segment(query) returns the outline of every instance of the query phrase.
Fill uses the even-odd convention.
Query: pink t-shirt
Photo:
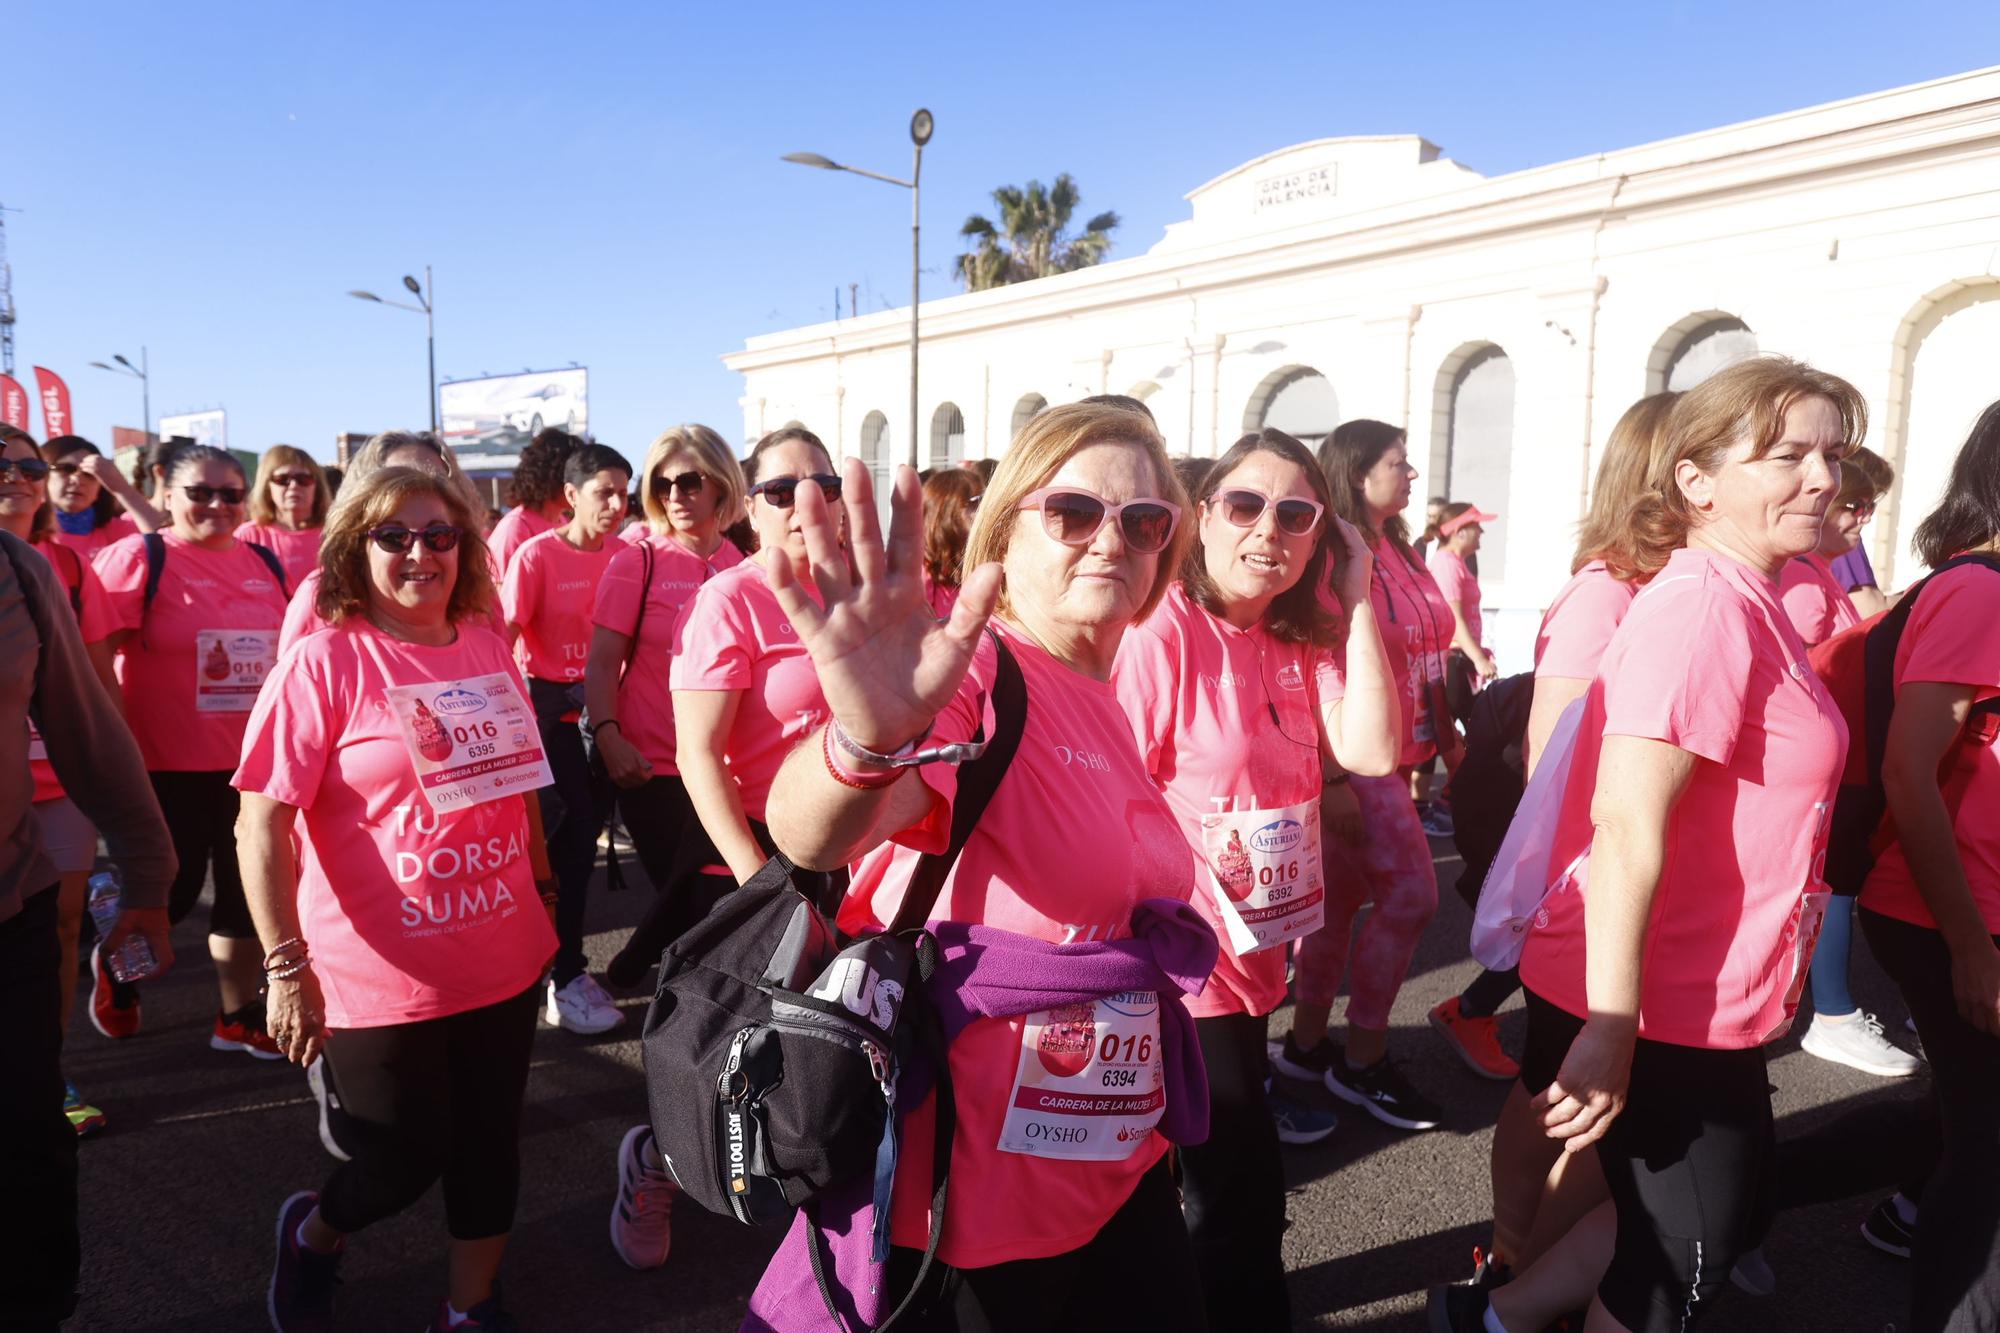
[[[1129,937],[1132,911],[1142,899],[1191,897],[1191,865],[1172,813],[1141,765],[1130,725],[1110,684],[1078,675],[996,619],[1022,670],[1030,705],[1020,748],[941,892],[931,918],[981,924],[1056,943]],[[1022,1048],[1024,1017],[973,1019],[948,1052],[957,1106],[951,1196],[939,1255],[955,1267],[977,1267],[1071,1251],[1094,1237],[1167,1147],[1157,1133],[1123,1161],[1058,1160],[999,1150],[1002,1125]],[[891,921],[922,853],[946,847],[958,770],[945,763],[917,770],[936,796],[930,815],[860,859],[838,919],[849,933]],[[934,1100],[928,1099],[909,1116],[899,1162],[891,1229],[894,1243],[923,1249],[928,1237]],[[996,661],[991,643],[983,640],[960,691],[937,719],[934,744],[969,739],[985,713]]]
[[[294,588],[301,587],[306,577],[316,571],[323,532],[321,527],[293,530],[274,524],[245,523],[236,530],[235,537],[262,546],[277,555],[286,573],[288,584]]]
[[[53,540],[77,552],[87,561],[94,561],[101,552],[113,543],[140,532],[136,522],[129,513],[119,513],[87,534],[70,534],[59,528],[52,534]]]
[[[1639,592],[1639,586],[1613,577],[1602,561],[1592,561],[1579,570],[1560,591],[1541,621],[1535,648],[1535,676],[1591,680],[1614,634]]]
[[[678,773],[670,682],[675,636],[682,609],[711,576],[742,563],[742,553],[725,539],[706,561],[674,538],[651,534],[641,526],[638,535],[611,559],[598,586],[593,623],[630,638],[636,622],[640,638],[621,678],[616,713],[621,734],[662,775]],[[643,588],[645,612],[639,615],[648,548],[653,552],[651,582]]]
[[[494,565],[496,582],[504,577],[514,555],[528,540],[552,529],[553,523],[538,512],[526,506],[517,506],[502,516],[487,539],[487,546]]]
[[[1780,578],[1781,602],[1790,620],[1808,647],[1816,646],[1838,633],[1861,623],[1861,618],[1846,590],[1834,574],[1830,562],[1815,552],[1787,561]]]
[[[456,643],[438,648],[402,642],[358,620],[336,631],[311,636],[284,656],[257,702],[232,785],[299,808],[298,913],[333,1028],[367,1028],[444,1017],[505,1000],[532,986],[555,948],[554,934],[537,894],[528,853],[529,825],[523,797],[515,795],[439,813],[423,794],[399,724],[384,698],[385,687],[460,681],[504,672],[524,691],[503,641],[482,626],[462,625]]]
[[[1591,813],[1602,737],[1613,735],[1662,740],[1702,759],[1667,822],[1664,865],[1644,945],[1640,1034],[1651,1040],[1713,1050],[1759,1046],[1785,1031],[1796,1009],[1818,925],[1807,895],[1827,892],[1821,878],[1831,807],[1845,755],[1846,727],[1779,604],[1775,584],[1733,560],[1699,549],[1681,549],[1639,595],[1611,643],[1588,697],[1554,843],[1550,874],[1560,877],[1593,843]],[[1520,974],[1526,987],[1575,1016],[1587,1015],[1584,903],[1588,866],[1572,884],[1557,878],[1527,938]]]
[[[1456,551],[1441,546],[1428,555],[1427,567],[1448,607],[1455,605],[1459,607],[1474,641],[1483,643],[1483,627],[1479,584],[1466,559]]]
[[[1277,946],[1237,957],[1216,904],[1203,848],[1202,817],[1225,809],[1269,809],[1317,800],[1321,786],[1320,710],[1344,694],[1344,672],[1333,652],[1275,639],[1262,625],[1242,631],[1196,606],[1177,583],[1148,621],[1129,629],[1119,647],[1112,678],[1119,703],[1132,724],[1142,762],[1167,801],[1191,854],[1192,902],[1219,935],[1217,965],[1205,991],[1184,1001],[1196,1018],[1238,1013],[1266,1015],[1282,1002],[1286,988],[1286,949]],[[1321,858],[1335,849],[1322,844]]]
[[[88,645],[103,640],[117,627],[112,621],[106,593],[87,556],[71,548],[46,539],[34,544],[35,549],[49,562],[67,593],[79,624],[82,641]],[[29,724],[31,769],[34,782],[32,801],[37,803],[60,798],[66,793],[45,755],[32,719]]]
[[[825,702],[812,661],[767,584],[762,564],[748,559],[706,581],[685,606],[679,622],[670,675],[671,690],[742,691],[724,754],[747,817],[763,823],[770,789],[781,764],[800,739],[814,732],[826,718]]]
[[[1898,645],[1894,679],[1898,689],[1913,681],[1976,686],[1975,703],[2000,696],[2000,574],[1973,565],[1935,575],[1917,600]],[[1953,752],[1941,786],[1953,818],[1959,857],[1971,894],[1989,933],[2000,934],[2000,749],[2000,719],[1973,718],[1965,743]],[[1906,922],[1934,929],[1936,922],[1914,879],[1900,842],[1892,842],[1882,853],[1865,884],[1860,901],[1863,907]]]
[[[507,566],[502,598],[507,621],[521,630],[519,647],[528,675],[558,683],[580,681],[584,676],[598,585],[613,557],[625,548],[624,544],[607,540],[595,551],[580,550],[554,530],[535,536],[520,546]]]
[[[1429,688],[1428,682],[1442,682],[1445,657],[1456,627],[1449,606],[1429,571],[1411,561],[1385,535],[1375,546],[1370,599],[1386,651],[1391,678],[1403,684],[1401,705],[1403,736],[1401,766],[1409,766],[1425,761],[1437,752],[1435,728],[1441,723],[1431,716],[1433,699],[1441,702],[1441,690]],[[1330,593],[1323,599],[1337,607]],[[1451,726],[1448,717],[1440,725]]]
[[[273,648],[286,611],[285,595],[264,560],[239,541],[226,550],[209,550],[166,531],[166,557],[156,598],[147,612],[143,597],[147,570],[143,538],[134,534],[103,550],[94,567],[105,588],[113,628],[136,630],[120,650],[119,670],[128,720],[149,771],[233,771],[238,761],[248,711],[206,711],[197,706],[197,674],[210,666],[198,651],[200,637],[208,633],[212,656],[217,631],[270,633]]]

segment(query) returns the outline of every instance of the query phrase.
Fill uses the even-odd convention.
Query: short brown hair
[[[971,502],[982,494],[986,485],[977,474],[961,466],[938,469],[923,485],[923,557],[925,570],[935,585],[955,588],[962,582],[965,550],[976,509]]]
[[[322,466],[303,450],[283,443],[270,447],[260,458],[248,500],[249,517],[255,523],[268,525],[276,522],[276,512],[269,495],[271,479],[282,466],[302,466],[312,474],[314,486],[314,500],[307,527],[318,527],[324,524],[331,499],[330,488]]]
[[[431,495],[443,501],[460,534],[457,547],[458,567],[447,608],[448,618],[455,623],[486,615],[494,603],[494,592],[483,528],[483,513],[470,508],[453,480],[404,467],[383,467],[344,487],[342,501],[326,523],[319,556],[320,582],[314,609],[330,624],[338,625],[350,617],[365,614],[372,586],[368,573],[368,530],[390,519],[406,499]]]
[[[1632,404],[1614,425],[1600,461],[1584,522],[1580,526],[1571,569],[1573,575],[1593,561],[1602,561],[1613,576],[1629,583],[1649,579],[1661,566],[1646,564],[1628,545],[1630,510],[1647,491],[1649,480],[1658,465],[1667,438],[1666,423],[1681,393],[1672,391],[1647,396]]]
[[[1680,463],[1687,460],[1708,475],[1719,470],[1729,449],[1741,441],[1751,444],[1751,460],[1761,459],[1782,439],[1788,407],[1803,398],[1820,397],[1831,402],[1842,419],[1843,457],[1859,445],[1866,433],[1867,413],[1863,395],[1844,379],[1790,358],[1762,354],[1727,366],[1684,394],[1669,413],[1664,443],[1656,456],[1647,491],[1629,510],[1627,548],[1641,568],[1662,569],[1672,551],[1683,547],[1697,520],[1674,476]]]
[[[1075,454],[1094,444],[1113,443],[1133,445],[1145,453],[1153,464],[1162,499],[1181,508],[1183,518],[1170,545],[1161,552],[1153,585],[1134,616],[1133,624],[1144,620],[1157,606],[1179,574],[1189,545],[1195,538],[1194,525],[1187,521],[1187,503],[1162,439],[1149,415],[1113,404],[1077,402],[1044,409],[1022,427],[985,490],[967,544],[964,567],[973,569],[990,562],[1004,563],[1020,515],[1016,512],[1023,498],[1042,487]],[[1004,585],[997,609],[1004,614],[1009,608]]]
[[[1892,464],[1865,446],[1858,446],[1842,462],[1841,484],[1836,503],[1844,503],[1878,499],[1892,488],[1896,474]]]

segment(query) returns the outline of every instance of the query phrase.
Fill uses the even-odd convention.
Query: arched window
[[[886,491],[892,453],[890,446],[888,417],[880,411],[871,411],[863,419],[858,437],[857,456],[868,465],[878,496]]]
[[[1943,500],[1953,463],[1984,408],[1992,401],[1993,353],[2000,337],[2000,285],[1982,284],[1967,287],[1934,307],[1920,324],[1908,378],[1907,424],[1902,433],[1901,457],[1891,460],[1897,469],[1893,512],[1895,551],[1875,550],[1893,558],[1884,560],[1884,587],[1889,570],[1921,568],[1911,543],[1917,527]],[[1909,551],[1912,564],[1896,564]],[[1885,541],[1869,532],[1870,543]]]
[[[1680,392],[1694,387],[1721,368],[1758,353],[1755,335],[1742,320],[1722,312],[1712,311],[1690,316],[1670,328],[1656,346],[1649,370],[1649,392],[1671,391]]]
[[[1011,442],[1031,420],[1048,406],[1046,398],[1038,393],[1031,392],[1018,400],[1013,409],[1010,426],[1009,438]]]
[[[1268,428],[1285,432],[1310,449],[1317,447],[1340,422],[1338,399],[1330,382],[1321,372],[1306,366],[1292,366],[1273,373],[1259,385],[1246,406],[1243,429],[1246,433]]]
[[[965,421],[960,410],[954,403],[945,402],[936,409],[931,424],[928,466],[933,469],[941,469],[957,465],[964,460]]]
[[[1425,494],[1444,494],[1450,501],[1466,501],[1502,517],[1485,527],[1478,559],[1482,586],[1496,586],[1505,574],[1505,535],[1512,466],[1515,378],[1509,357],[1498,345],[1483,344],[1449,358],[1440,373],[1447,417],[1445,453],[1429,483],[1419,486]]]

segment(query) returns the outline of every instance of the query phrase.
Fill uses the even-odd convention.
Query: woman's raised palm
[[[922,574],[922,493],[915,471],[906,465],[897,467],[886,545],[879,525],[868,468],[855,458],[843,466],[843,487],[852,559],[840,548],[835,518],[817,484],[801,482],[794,498],[812,577],[821,599],[817,605],[801,584],[790,560],[780,551],[766,565],[767,582],[812,657],[830,713],[848,735],[870,749],[888,752],[926,734],[935,718],[958,691],[1001,588],[1001,567],[992,563],[967,572],[949,621],[936,621],[925,598]]]

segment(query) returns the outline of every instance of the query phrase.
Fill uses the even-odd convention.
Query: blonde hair
[[[279,468],[291,465],[302,465],[312,474],[314,488],[313,506],[305,527],[319,527],[325,522],[330,503],[329,484],[322,466],[308,454],[293,446],[279,443],[266,450],[260,459],[248,500],[248,510],[251,521],[263,525],[275,524],[277,515],[269,494],[271,480]]]
[[[365,614],[371,595],[367,550],[369,530],[389,520],[406,499],[431,495],[443,501],[460,535],[456,549],[458,566],[446,613],[454,623],[485,614],[494,603],[494,589],[483,529],[484,505],[472,506],[452,479],[405,467],[376,467],[360,480],[343,485],[341,500],[327,520],[320,550],[320,578],[315,609],[329,624],[338,625],[349,617]]]
[[[1629,508],[1623,537],[1637,566],[1654,572],[1664,566],[1673,550],[1682,548],[1699,519],[1676,481],[1676,471],[1683,460],[1712,475],[1720,469],[1730,449],[1741,441],[1751,444],[1751,461],[1763,458],[1783,438],[1786,412],[1795,401],[1815,397],[1827,399],[1841,416],[1844,456],[1858,446],[1866,433],[1867,415],[1864,397],[1846,380],[1784,356],[1762,355],[1729,365],[1684,394],[1668,414],[1663,445],[1656,453],[1646,492]]]
[[[1667,419],[1682,393],[1673,391],[1646,396],[1628,407],[1611,430],[1593,485],[1588,513],[1579,528],[1572,566],[1572,575],[1593,561],[1602,561],[1614,577],[1627,582],[1646,581],[1661,565],[1647,566],[1627,544],[1629,511],[1647,491],[1649,477],[1663,464]]]
[[[656,480],[656,472],[668,457],[680,451],[693,455],[697,470],[718,489],[716,515],[719,529],[728,529],[746,517],[746,484],[741,466],[722,437],[713,429],[695,422],[671,427],[656,438],[646,454],[638,484],[643,514],[659,533],[669,531],[670,525],[661,487]]]
[[[1163,441],[1149,414],[1111,403],[1085,401],[1047,408],[1023,426],[985,489],[967,543],[963,568],[968,571],[990,562],[1004,562],[1021,515],[1017,511],[1024,497],[1045,486],[1070,458],[1090,445],[1112,443],[1135,446],[1147,455],[1157,479],[1158,497],[1177,507],[1183,515],[1171,544],[1159,554],[1154,582],[1134,616],[1134,624],[1150,615],[1179,575],[1190,544],[1196,539],[1196,525],[1188,519],[1188,503]],[[1003,615],[1009,611],[1008,592],[1003,588],[997,610]]]

